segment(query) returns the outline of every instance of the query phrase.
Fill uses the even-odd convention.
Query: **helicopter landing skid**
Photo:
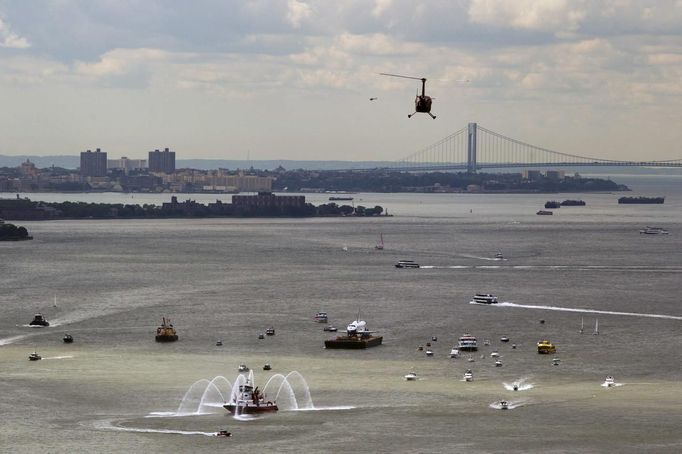
[[[436,119],[436,116],[429,112],[425,112],[430,115],[432,119]],[[408,118],[410,118],[415,114],[418,112],[415,112],[411,114],[408,114]]]

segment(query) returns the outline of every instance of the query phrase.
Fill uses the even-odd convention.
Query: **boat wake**
[[[41,358],[44,360],[65,359],[74,358],[74,356],[72,355],[66,355],[64,356],[46,357]]]
[[[29,335],[18,335],[16,336],[9,337],[1,339],[0,340],[0,346],[9,345],[22,339],[29,337]]]
[[[607,388],[612,387],[620,387],[626,385],[623,383],[609,383],[605,381],[600,386]]]
[[[349,410],[357,408],[354,406],[328,406],[326,407],[321,407],[303,408],[292,410],[293,411],[301,412],[316,411],[330,411]]]
[[[93,424],[96,429],[105,430],[109,430],[126,432],[145,433],[175,434],[180,435],[192,435],[215,436],[215,432],[189,431],[169,429],[157,429],[133,427],[125,427],[116,425],[110,420],[104,420],[100,421],[95,421]]]
[[[518,308],[568,312],[587,313],[611,315],[631,316],[638,317],[655,318],[677,320],[682,320],[682,316],[667,315],[663,314],[641,313],[614,311],[598,310],[594,309],[574,308],[538,305],[526,305],[507,302],[503,302],[496,304],[490,304],[476,303],[472,301],[470,304],[474,304],[486,306],[492,306]]]
[[[521,378],[511,383],[507,383],[503,382],[503,385],[506,390],[513,391],[523,391],[528,390],[534,388],[534,384],[526,382],[527,378]]]

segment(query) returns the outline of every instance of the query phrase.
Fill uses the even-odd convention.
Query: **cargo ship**
[[[338,336],[332,339],[325,340],[325,348],[330,349],[362,349],[382,345],[383,336],[374,336],[372,332],[367,329],[365,320],[355,320],[347,326],[347,331],[345,336]]]
[[[156,342],[172,342],[178,340],[178,336],[175,329],[169,319],[163,317],[161,326],[157,327],[155,338]]]
[[[619,204],[663,204],[665,197],[645,197],[641,196],[639,197],[621,197],[617,200]]]
[[[563,200],[560,205],[563,206],[584,206],[587,204],[582,200]]]

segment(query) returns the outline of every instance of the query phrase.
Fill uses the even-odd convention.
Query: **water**
[[[36,238],[32,242],[0,243],[0,363],[1,452],[213,452],[231,448],[262,452],[343,452],[350,446],[372,452],[679,452],[682,448],[682,400],[680,279],[682,275],[682,187],[656,179],[643,189],[633,186],[633,194],[666,195],[664,206],[618,206],[618,194],[505,195],[442,194],[356,194],[354,204],[381,205],[396,216],[370,219],[210,219],[23,222]],[[273,371],[257,371],[256,381],[264,386],[271,377],[297,370],[305,379],[314,409],[237,420],[214,406],[234,381],[240,362],[257,369],[270,362]],[[330,335],[311,319],[319,311],[328,311],[331,323],[345,327],[358,313],[384,338],[384,345],[364,351],[325,351],[322,342]],[[476,362],[449,358],[450,349],[464,331],[492,342],[475,354]],[[547,199],[582,198],[587,207],[562,207],[550,218],[534,215]],[[162,316],[170,316],[181,338],[177,343],[159,344],[152,339]],[[201,381],[195,398],[203,413],[175,416],[190,386]],[[509,305],[487,306],[468,304],[473,293],[493,293]],[[534,344],[545,337],[557,345],[557,355],[537,355]],[[648,223],[665,227],[671,235],[639,235],[638,230]],[[53,324],[47,328],[24,327],[38,310]],[[430,268],[395,269],[393,262],[409,258]],[[435,337],[432,359],[415,349]],[[297,402],[307,401],[302,385],[291,379]],[[612,375],[625,386],[602,388],[605,376]],[[496,411],[490,403],[509,400],[511,411]],[[209,436],[224,427],[234,434],[229,440]],[[258,340],[258,333],[274,325],[277,335]],[[35,349],[47,360],[28,362],[27,355]],[[504,367],[494,367],[493,349],[504,357]],[[386,250],[373,249],[379,233],[383,233]],[[402,377],[413,369],[421,380],[408,382]],[[461,381],[468,367],[474,371],[474,382]],[[61,343],[66,331],[74,336],[74,344]],[[125,195],[93,195],[106,202]],[[524,385],[523,391],[508,390],[515,381]],[[598,316],[600,336],[590,334]],[[506,260],[489,260],[500,250]],[[586,334],[578,333],[583,317]]]

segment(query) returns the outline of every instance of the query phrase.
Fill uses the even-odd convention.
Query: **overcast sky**
[[[171,147],[179,158],[272,159],[398,160],[474,122],[497,132],[553,150],[614,159],[670,159],[682,157],[682,0],[537,0],[319,0],[203,0],[97,0],[0,1],[0,154],[72,154],[99,146],[113,157],[142,158],[149,149]],[[380,71],[428,78],[427,93],[436,98],[433,105],[436,121],[422,114],[409,119],[419,82],[379,76]]]

